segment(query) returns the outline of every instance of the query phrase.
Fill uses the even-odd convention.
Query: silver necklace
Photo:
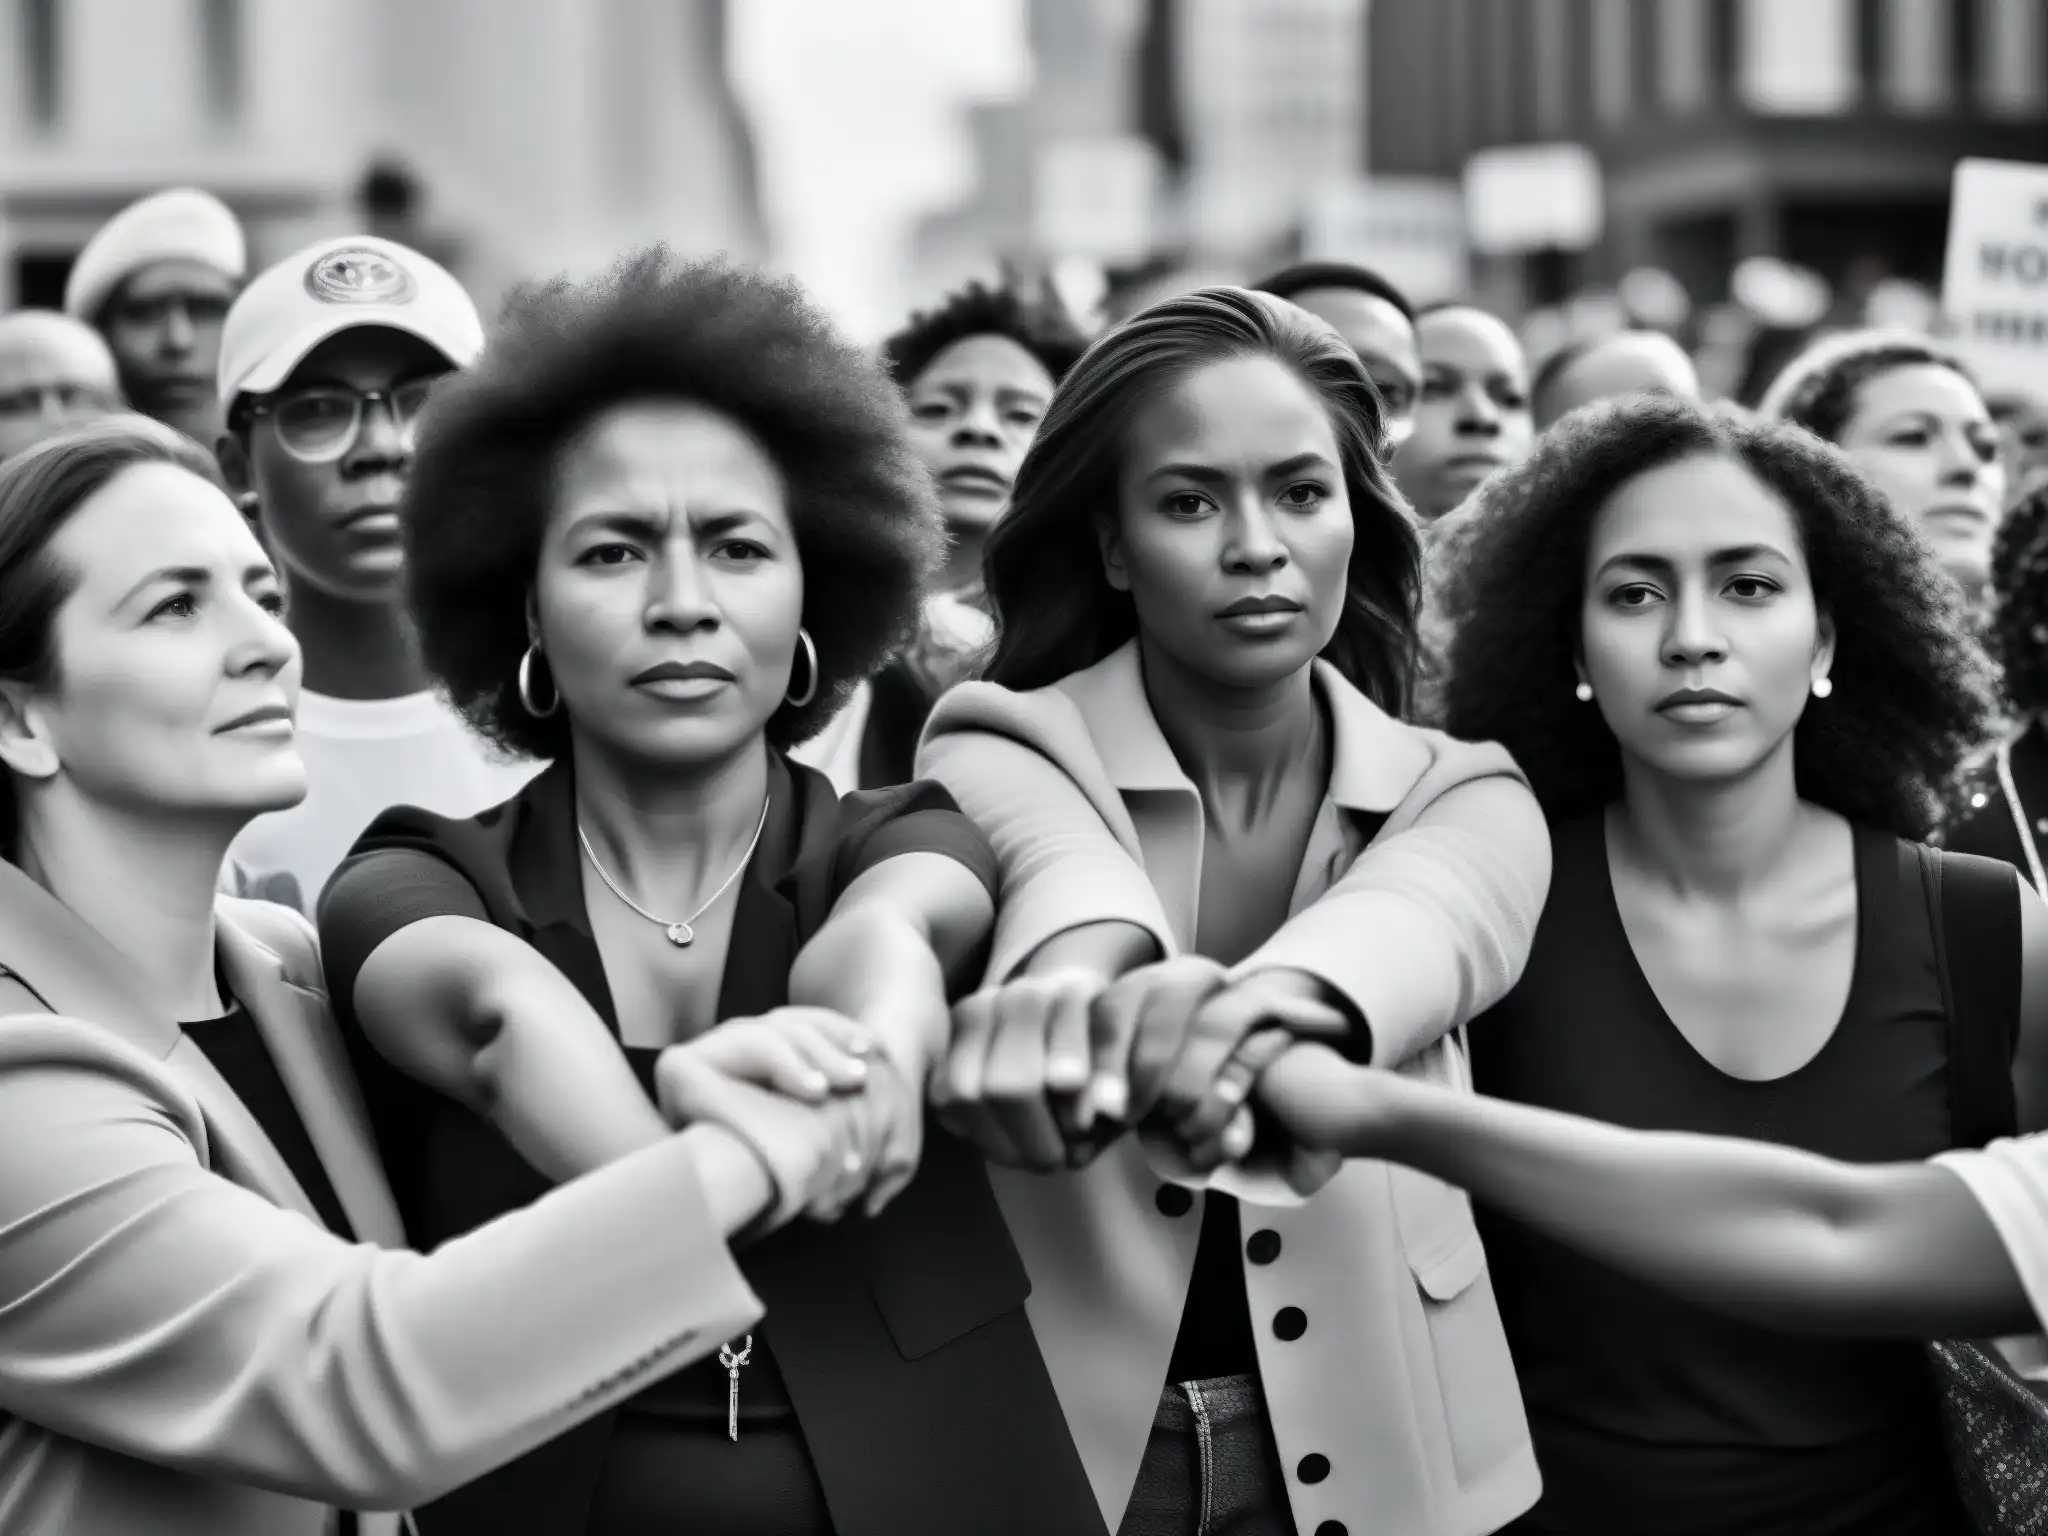
[[[582,852],[605,885],[619,900],[637,915],[663,929],[669,942],[679,947],[688,947],[694,940],[694,923],[718,901],[748,865],[764,829],[770,802],[765,796],[761,815],[749,844],[740,861],[712,895],[685,919],[672,921],[659,917],[636,902],[602,866],[579,822],[577,826],[577,835]]]

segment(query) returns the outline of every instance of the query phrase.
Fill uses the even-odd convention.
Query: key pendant
[[[719,1363],[727,1369],[729,1374],[728,1423],[729,1439],[736,1443],[738,1426],[737,1414],[739,1370],[751,1360],[752,1338],[749,1333],[740,1352],[734,1353],[729,1344],[720,1346]]]

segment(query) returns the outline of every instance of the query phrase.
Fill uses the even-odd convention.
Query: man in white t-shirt
[[[240,894],[271,899],[311,915],[327,880],[369,821],[391,805],[412,804],[449,816],[467,816],[511,796],[540,765],[498,759],[431,690],[403,603],[399,506],[410,468],[417,420],[437,380],[475,360],[484,340],[476,309],[458,282],[438,264],[395,242],[359,235],[318,242],[259,275],[232,305],[222,335],[218,389],[228,425],[216,452],[231,487],[252,499],[260,531],[286,583],[289,623],[304,650],[304,680],[296,724],[311,787],[301,805],[256,819],[232,845],[226,882]]]

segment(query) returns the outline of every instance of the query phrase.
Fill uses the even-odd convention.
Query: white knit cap
[[[66,313],[89,322],[95,321],[102,307],[126,278],[147,265],[180,259],[210,266],[237,280],[245,276],[247,257],[244,233],[235,215],[214,195],[194,188],[175,188],[145,198],[120,211],[95,234],[78,257],[67,280],[63,306]]]
[[[230,308],[223,329],[218,365],[218,399],[227,407],[242,393],[266,394],[278,388],[314,348],[341,331],[386,327],[413,335],[437,349],[457,369],[473,365],[484,347],[482,324],[474,304],[457,279],[443,267],[405,245],[378,237],[359,235],[320,240],[265,270],[249,283]]]

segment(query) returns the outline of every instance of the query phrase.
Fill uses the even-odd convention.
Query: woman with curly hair
[[[884,364],[909,401],[913,443],[935,482],[949,540],[948,558],[925,602],[917,630],[892,661],[861,686],[827,726],[793,755],[825,772],[843,790],[900,784],[912,778],[916,745],[935,699],[969,672],[994,633],[980,583],[987,534],[1007,508],[1015,475],[1057,384],[1085,349],[1087,341],[1049,294],[1037,297],[974,282],[912,321],[883,346]]]
[[[1444,708],[1451,734],[1498,739],[1523,767],[1551,823],[1556,874],[1528,966],[1513,992],[1472,1029],[1480,1092],[1628,1126],[1755,1137],[1858,1163],[1923,1158],[2009,1127],[2015,1115],[2010,1042],[1948,1001],[1944,903],[1966,902],[2010,934],[2003,984],[2048,999],[2048,923],[2005,867],[1936,852],[1922,844],[1993,716],[1993,673],[1924,542],[1840,454],[1789,428],[1665,399],[1592,406],[1555,427],[1527,461],[1489,485],[1442,581],[1453,632]],[[1923,1358],[1901,1345],[1785,1340],[1670,1299],[1503,1219],[1483,1228],[1544,1474],[1545,1498],[1523,1527],[1531,1532],[1912,1533],[1964,1531]],[[2018,1118],[2038,1125],[2041,1096],[2029,1092]]]
[[[302,666],[277,574],[204,449],[154,421],[121,416],[28,449],[0,468],[0,1422],[0,1527],[70,1536],[396,1536],[397,1515],[584,1423],[758,1319],[761,1305],[728,1249],[773,1203],[832,1193],[854,1137],[830,1104],[721,1091],[728,1124],[694,1123],[430,1253],[408,1250],[325,990],[312,925],[295,909],[214,892],[224,850],[251,817],[295,803],[308,787],[294,729]],[[706,1070],[680,1058],[663,1075],[689,1100]]]
[[[1767,390],[1758,408],[1764,417],[1795,423],[1841,449],[1898,513],[1921,528],[1942,564],[1976,605],[1986,596],[1995,537],[2005,506],[2008,473],[1998,428],[1970,373],[1953,353],[1919,334],[1887,330],[1860,330],[1826,337],[1793,359]]]
[[[409,594],[426,664],[470,723],[500,745],[554,763],[510,802],[462,822],[401,808],[373,823],[332,883],[320,916],[336,1008],[355,1031],[396,1196],[415,1242],[439,1244],[665,1132],[652,1100],[658,1064],[668,1109],[723,1124],[733,1092],[764,1088],[838,1113],[857,1144],[834,1186],[807,1200],[789,1191],[738,1257],[767,1308],[767,1325],[417,1514],[423,1532],[896,1536],[908,1530],[1088,1531],[1095,1512],[1022,1307],[1027,1287],[978,1157],[944,1135],[920,1143],[923,1082],[949,1034],[948,987],[980,963],[996,878],[987,843],[932,783],[843,798],[786,755],[890,655],[912,623],[943,529],[891,382],[829,330],[795,287],[719,264],[683,265],[654,250],[582,286],[560,281],[515,298],[478,368],[449,387],[423,431],[404,515]]]
[[[1433,1536],[1494,1530],[1533,1502],[1539,1485],[1469,1203],[1441,1182],[1383,1168],[1293,1158],[1243,1107],[1258,1065],[1299,1035],[1339,1042],[1350,1057],[1445,1082],[1466,1077],[1460,1026],[1512,984],[1542,904],[1550,860],[1540,812],[1505,752],[1406,726],[1398,716],[1415,641],[1416,530],[1382,465],[1380,401],[1354,350],[1328,324],[1273,296],[1217,287],[1154,304],[1100,339],[1059,388],[988,551],[989,590],[1000,627],[986,682],[962,684],[936,707],[919,761],[991,836],[1005,879],[987,987],[957,1007],[955,1044],[933,1090],[941,1115],[989,1153],[1002,1206],[1032,1277],[1031,1317],[1107,1523],[1128,1536],[1364,1532]]]

